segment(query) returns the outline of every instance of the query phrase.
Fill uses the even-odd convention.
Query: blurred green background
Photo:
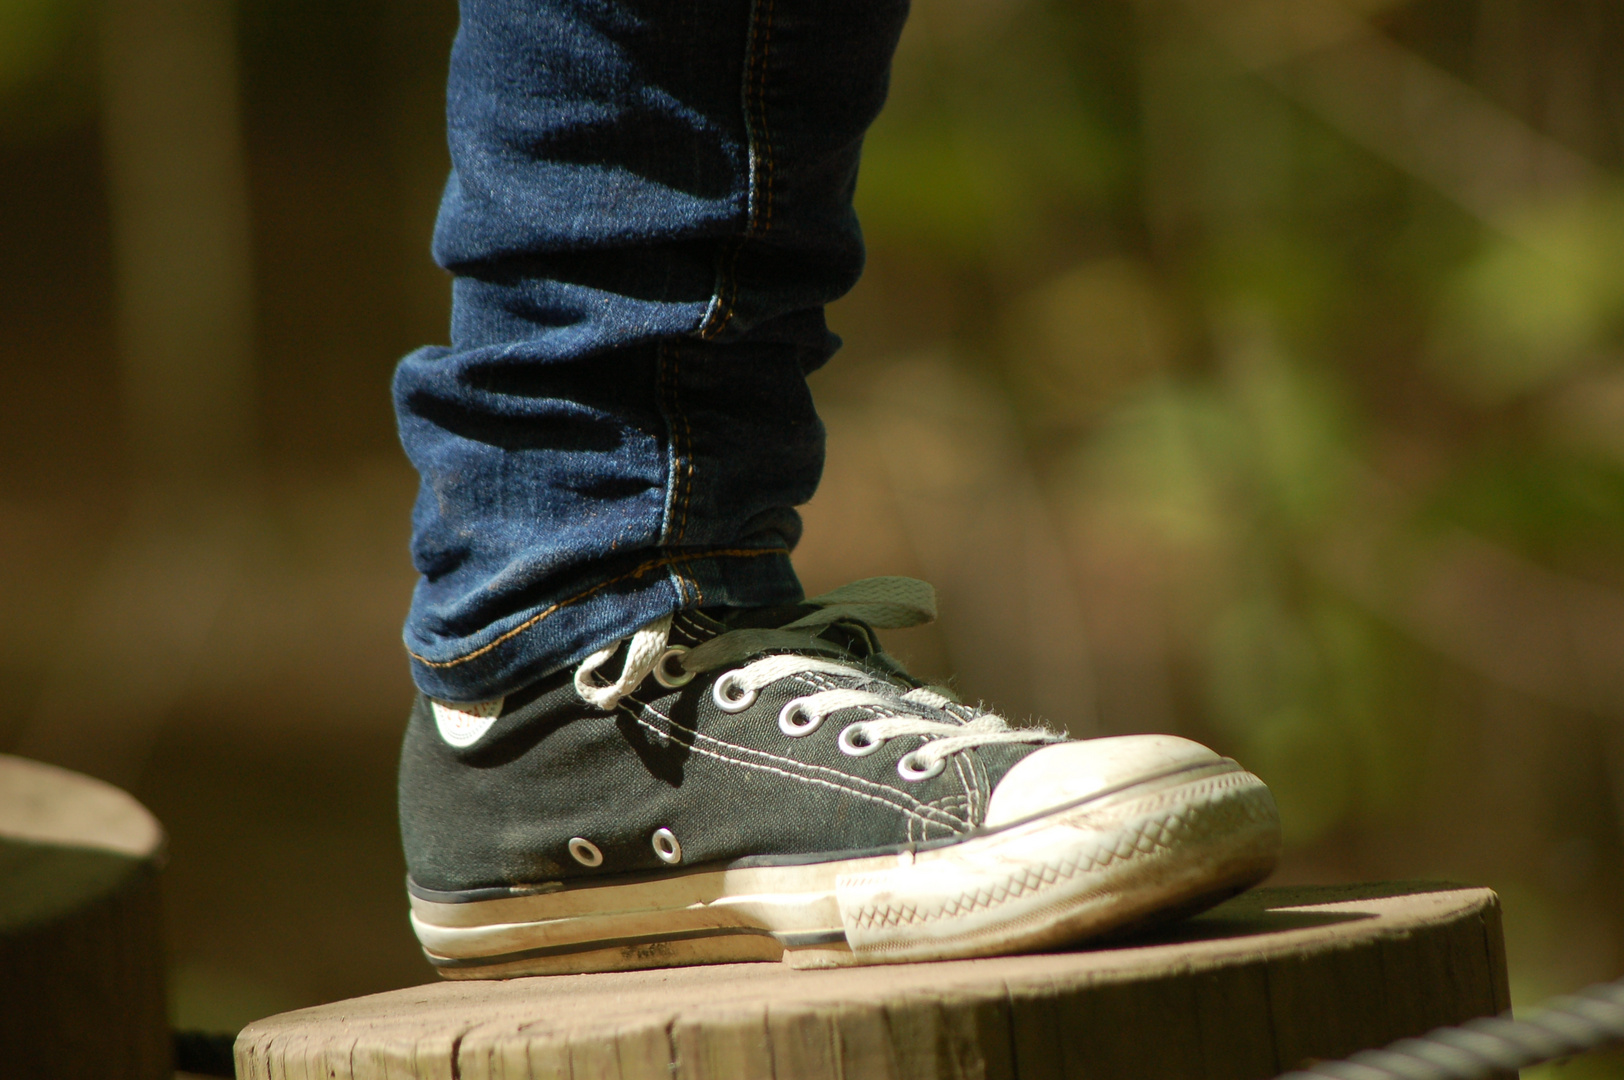
[[[889,107],[870,135],[858,195],[871,257],[864,283],[830,312],[847,348],[813,383],[831,435],[830,463],[798,559],[810,591],[874,572],[922,575],[940,588],[944,621],[894,640],[918,668],[1016,716],[1044,715],[1081,734],[1176,730],[1240,757],[1275,787],[1289,834],[1282,882],[1437,877],[1492,884],[1505,899],[1514,997],[1520,1004],[1624,972],[1624,63],[1624,6],[1603,0],[927,0],[904,33]],[[399,355],[444,337],[449,290],[426,250],[444,169],[441,81],[456,14],[449,0],[3,0],[0,4],[0,324],[6,328],[0,420],[0,747],[80,768],[131,787],[170,827],[169,911],[177,1022],[224,1029],[276,1010],[429,979],[406,926],[392,807],[393,757],[410,692],[397,634],[412,578],[404,547],[414,480],[395,446],[386,382]],[[1624,1077],[1624,1058],[1594,1057],[1552,1075]]]

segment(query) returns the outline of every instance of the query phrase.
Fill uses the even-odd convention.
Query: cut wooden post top
[[[162,830],[155,818],[129,794],[100,780],[51,765],[9,755],[0,755],[0,837],[31,843],[109,851],[137,858],[150,858],[157,854],[163,843]]]
[[[163,857],[164,835],[156,819],[130,795],[99,780],[39,762],[0,754],[0,969],[5,972],[9,992],[0,1016],[0,1071],[6,1075],[113,1080],[154,1080],[173,1075],[166,1009],[158,871]]]
[[[1151,936],[1064,953],[797,972],[777,964],[744,964],[427,985],[282,1014],[251,1024],[237,1039],[238,1076],[276,1078],[622,1077],[744,1077],[1131,1076],[1268,1077],[1310,1059],[1336,1056],[1509,1007],[1497,899],[1489,889],[1432,883],[1258,889]]]

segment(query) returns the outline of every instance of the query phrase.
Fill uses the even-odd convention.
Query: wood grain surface
[[[1488,889],[1425,883],[1259,889],[1154,935],[1071,953],[800,972],[770,963],[427,985],[278,1015],[249,1025],[236,1041],[238,1075],[245,1080],[589,1080],[767,1080],[995,1078],[1258,1078],[1509,1007],[1498,900]]]
[[[158,883],[164,838],[156,820],[128,794],[89,777],[17,757],[0,755],[0,971],[4,971],[5,993],[0,1008],[0,1075],[95,1080],[154,1080],[171,1075]]]

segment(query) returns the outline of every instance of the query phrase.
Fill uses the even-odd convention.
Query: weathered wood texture
[[[1265,1078],[1312,1059],[1333,1057],[1509,1007],[1498,902],[1488,889],[1411,884],[1257,890],[1156,936],[1089,951],[954,962],[800,972],[765,964],[427,985],[284,1014],[249,1025],[236,1042],[238,1076],[244,1080],[486,1080],[673,1080],[833,1080],[973,1078]]]
[[[0,1009],[0,1073],[6,1076],[109,1080],[156,1080],[171,1074],[157,873],[164,839],[156,820],[129,795],[98,780],[23,759],[0,754],[0,971],[4,987]]]

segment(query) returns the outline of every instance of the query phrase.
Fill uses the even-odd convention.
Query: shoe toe
[[[1128,735],[1054,744],[1042,748],[1022,759],[1003,777],[992,792],[983,826],[994,827],[1014,822],[1141,780],[1189,767],[1217,763],[1225,759],[1200,743],[1170,735]]]

